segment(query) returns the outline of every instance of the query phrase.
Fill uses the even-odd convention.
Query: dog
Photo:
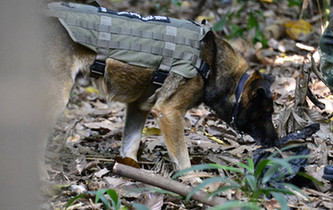
[[[150,112],[155,116],[165,139],[165,143],[170,157],[177,171],[191,167],[190,160],[184,137],[184,125],[183,118],[187,110],[202,103],[208,105],[221,119],[241,132],[249,134],[259,143],[264,146],[272,146],[280,144],[272,122],[273,104],[273,98],[270,90],[271,80],[257,71],[247,75],[248,66],[244,58],[240,55],[222,38],[209,29],[200,42],[200,59],[206,64],[206,70],[204,74],[198,73],[191,78],[187,78],[182,75],[172,71],[165,75],[165,80],[158,85],[152,83],[156,75],[156,69],[132,64],[112,58],[105,58],[105,66],[101,66],[104,75],[93,80],[99,88],[109,100],[118,101],[126,104],[126,117],[120,153],[123,158],[129,158],[136,161],[142,132],[147,117]],[[77,75],[89,75],[91,67],[95,65],[97,53],[87,47],[73,41],[69,34],[61,23],[55,17],[48,17],[48,23],[46,27],[47,47],[45,54],[46,67],[48,74],[46,81],[50,90],[49,97],[49,106],[57,110],[62,110],[68,102],[68,97]],[[68,4],[70,8],[77,4]]]

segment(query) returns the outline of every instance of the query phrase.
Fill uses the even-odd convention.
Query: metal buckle
[[[90,70],[90,74],[89,76],[93,78],[98,79],[100,77],[104,76],[105,71],[106,63],[102,61],[94,60],[94,63],[91,65]]]
[[[159,69],[156,70],[158,71],[156,71],[154,76],[151,82],[153,85],[157,85],[162,86],[164,82],[168,75],[168,72],[163,71]]]
[[[198,71],[205,81],[208,79],[210,73],[210,69],[209,66],[204,62],[206,61],[202,61],[202,62],[199,69],[197,69]]]

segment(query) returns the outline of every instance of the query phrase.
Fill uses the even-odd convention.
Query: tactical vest
[[[212,28],[207,25],[200,25],[194,22],[176,19],[163,16],[153,16],[143,17],[137,13],[127,12],[117,12],[106,8],[72,3],[56,2],[48,4],[48,9],[45,13],[49,16],[57,17],[68,32],[73,41],[83,45],[96,52],[97,54],[96,60],[103,62],[109,57],[127,63],[143,67],[158,69],[167,72],[171,71],[181,75],[187,78],[194,78],[202,66],[202,61],[200,57],[200,53],[201,41],[205,35]]]

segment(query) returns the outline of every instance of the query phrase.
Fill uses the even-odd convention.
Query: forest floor
[[[302,11],[298,6],[289,7],[287,1],[270,2],[266,1],[247,2],[244,8],[237,4],[231,5],[209,0],[198,9],[199,1],[178,1],[182,4],[178,6],[176,1],[142,1],[100,1],[103,6],[119,11],[135,11],[145,16],[149,14],[165,15],[182,19],[193,18],[199,21],[205,17],[213,25],[229,11],[239,11],[239,16],[232,16],[222,28],[222,35],[231,37],[230,42],[248,61],[251,68],[272,76],[275,80],[271,88],[274,95],[274,107],[273,122],[281,138],[289,133],[304,129],[307,124],[320,123],[320,130],[305,139],[297,139],[296,143],[306,143],[310,157],[301,170],[321,181],[324,185],[298,185],[309,198],[299,195],[288,196],[288,206],[297,209],[333,209],[333,196],[330,183],[322,179],[324,165],[333,164],[333,138],[332,129],[333,97],[328,89],[315,73],[319,64],[318,43],[321,32],[321,17],[316,5],[310,5],[303,10],[304,18],[310,25],[305,24],[299,29],[291,21],[298,21]],[[84,192],[107,188],[115,189],[124,206],[133,202],[145,204],[149,209],[204,209],[208,207],[194,200],[187,202],[181,198],[149,191],[135,191],[135,189],[147,187],[149,185],[115,175],[112,171],[120,147],[124,120],[125,106],[119,103],[106,104],[104,97],[92,86],[86,87],[76,86],[73,90],[66,110],[57,123],[49,139],[47,157],[47,167],[52,185],[46,189],[44,209],[61,209],[74,196]],[[201,105],[188,111],[185,117],[185,133],[192,164],[213,163],[236,167],[235,163],[246,163],[247,158],[253,158],[255,152],[259,147],[250,136],[237,134],[233,129],[222,121],[207,106]],[[152,115],[149,115],[143,134],[139,162],[142,168],[166,177],[171,177],[174,173],[160,130]],[[259,17],[255,16],[261,30],[267,39],[268,46],[264,48],[262,43],[253,44],[252,40],[256,37],[255,28],[243,30],[243,38],[232,37],[237,31],[230,21],[235,25],[246,28],[251,11],[261,11]],[[68,209],[103,209],[102,203],[94,204],[94,198],[81,198]],[[325,109],[320,109],[301,94],[304,89],[308,85],[316,97],[325,105]],[[243,193],[233,190],[227,190],[220,195],[230,200],[247,200]],[[218,170],[196,176],[224,176],[235,177],[232,172]],[[274,199],[268,198],[262,206],[267,209],[274,209]],[[309,81],[304,83],[304,70],[312,70]],[[211,192],[221,187],[223,183],[214,183],[207,190]],[[191,180],[178,180],[186,184]],[[299,35],[296,30],[304,32]],[[296,22],[298,26],[303,24]]]

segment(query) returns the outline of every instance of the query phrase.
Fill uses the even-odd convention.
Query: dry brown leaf
[[[106,168],[104,168],[100,170],[99,171],[94,173],[94,177],[95,175],[96,177],[100,178],[106,174],[110,172],[111,171]]]
[[[308,22],[303,19],[299,19],[301,20],[293,21],[289,21],[283,24],[283,25],[286,29],[286,32],[288,36],[295,40],[296,40],[299,38],[300,34],[306,34],[310,33],[313,29],[313,26]]]
[[[88,128],[93,129],[98,129],[102,128],[111,130],[114,129],[114,123],[111,122],[111,121],[104,119],[103,121],[97,122],[92,122],[84,123],[83,125]]]
[[[280,207],[279,202],[274,199],[270,199],[272,200],[265,201],[263,205],[265,206],[267,210],[272,210],[279,209]]]
[[[66,141],[68,143],[78,143],[81,139],[79,134],[75,134],[74,136],[69,136]]]
[[[164,199],[164,195],[162,194],[153,193],[149,192],[145,192],[147,193],[144,193],[142,204],[146,206],[148,209],[155,210],[161,210],[164,203],[163,204]]]
[[[77,158],[72,161],[69,165],[68,167],[70,171],[70,174],[81,174],[87,164],[87,162],[85,156],[81,156],[80,158]]]

